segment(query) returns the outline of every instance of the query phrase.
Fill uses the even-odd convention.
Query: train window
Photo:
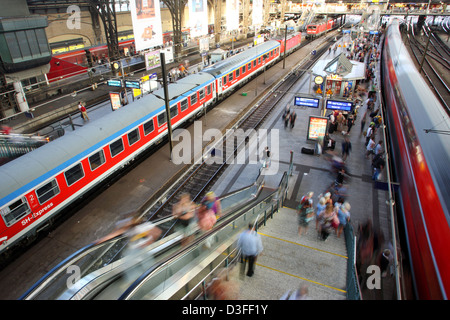
[[[245,64],[242,68],[242,73],[244,74],[246,71],[246,66]]]
[[[232,71],[229,75],[229,81],[231,82],[233,79],[233,73]]]
[[[136,129],[132,131],[127,134],[128,140],[129,147],[135,143],[140,140],[139,131],[137,127]]]
[[[195,105],[197,102],[197,94],[195,93],[190,96],[190,100],[191,106]]]
[[[259,57],[258,60],[258,64],[262,63],[261,62],[261,57]]]
[[[96,153],[92,155],[88,158],[91,170],[92,171],[93,171],[102,165],[106,161],[105,159],[104,152],[105,151],[101,150]]]
[[[24,216],[30,213],[30,209],[27,202],[25,197],[22,197],[22,198],[5,207],[1,209],[1,214],[3,217],[7,226],[11,225],[20,219]]]
[[[124,147],[122,139],[123,138],[119,138],[119,139],[110,144],[109,146],[111,154],[111,157],[114,157],[120,153],[124,150]]]
[[[162,112],[164,113],[159,114],[157,120],[158,118],[158,126],[160,127],[167,122],[167,119],[166,112]]]
[[[273,57],[273,55],[274,51],[270,51],[270,56]]]
[[[240,68],[239,68],[237,69],[236,69],[235,73],[236,71],[236,78],[239,77],[240,73]]]
[[[256,67],[256,60],[254,60],[253,63],[253,67]]]
[[[52,198],[60,192],[59,188],[55,178],[53,180],[36,190],[37,197],[40,204],[42,204]]]
[[[180,103],[180,107],[181,111],[185,111],[188,107],[188,100],[186,99],[182,100]]]
[[[170,111],[171,119],[178,115],[178,110],[177,105],[173,105],[175,106],[170,107]]]
[[[65,172],[64,173],[67,183],[67,185],[70,186],[82,178],[83,178],[84,174],[81,163],[79,163]]]
[[[248,63],[248,70],[251,70],[251,63]]]
[[[153,119],[151,119],[145,123],[144,124],[143,126],[144,130],[144,135],[148,135],[149,133],[153,132],[154,128]]]
[[[211,93],[211,85],[207,85],[209,86],[206,86],[207,95],[210,95]]]
[[[206,90],[203,89],[199,90],[199,98],[200,100],[204,98],[205,96],[205,91]]]

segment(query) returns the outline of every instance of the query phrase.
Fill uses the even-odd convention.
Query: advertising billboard
[[[226,26],[227,30],[234,30],[239,29],[239,1],[237,0],[226,0]]]
[[[328,119],[329,118],[317,116],[310,116],[309,118],[307,134],[307,140],[316,141],[323,139],[327,131]]]
[[[191,37],[196,37],[208,34],[208,20],[204,18],[208,16],[207,7],[207,0],[188,0],[189,14],[189,19],[190,33]]]
[[[134,37],[135,41],[135,47],[137,51],[148,49],[163,44],[161,17],[160,8],[160,2],[153,0],[130,0],[130,11],[132,19]]]
[[[149,52],[145,54],[145,56],[146,70],[150,70],[154,68],[158,67],[161,65],[160,50],[156,50],[156,51]]]
[[[263,0],[253,0],[252,9],[252,25],[255,26],[259,26],[263,24]]]

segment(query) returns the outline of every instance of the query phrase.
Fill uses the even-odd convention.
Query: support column
[[[222,6],[222,0],[214,0],[214,27],[215,39],[215,43],[216,45],[220,43],[221,39],[221,28]]]

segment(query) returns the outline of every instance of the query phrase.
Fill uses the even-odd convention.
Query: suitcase
[[[301,152],[302,153],[307,154],[314,155],[314,149],[302,147]]]

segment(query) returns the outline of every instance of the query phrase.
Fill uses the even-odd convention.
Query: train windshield
[[[308,26],[308,30],[312,30],[312,31],[316,30],[316,26],[315,25],[313,26]]]

